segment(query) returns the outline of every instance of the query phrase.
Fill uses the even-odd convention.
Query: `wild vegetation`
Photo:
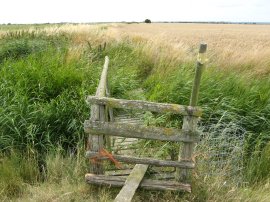
[[[233,201],[267,201],[270,197],[270,169],[270,89],[269,30],[268,26],[246,25],[164,25],[150,24],[123,25],[111,24],[109,25],[57,25],[33,27],[6,27],[0,29],[0,200],[5,201],[82,201],[86,200],[99,201],[111,201],[118,191],[114,189],[90,187],[84,183],[84,175],[87,171],[87,163],[84,157],[85,141],[86,137],[83,131],[83,121],[89,117],[89,108],[85,102],[86,95],[93,95],[98,84],[105,55],[110,57],[109,83],[114,97],[138,99],[145,98],[152,101],[188,104],[193,78],[198,43],[203,39],[208,42],[210,48],[208,53],[209,61],[204,73],[200,93],[199,105],[203,107],[204,113],[200,123],[201,131],[208,133],[218,133],[222,130],[227,135],[237,134],[246,136],[243,147],[244,155],[243,161],[244,169],[236,175],[242,175],[241,182],[234,176],[221,175],[215,176],[207,175],[208,166],[198,166],[194,174],[193,193],[184,195],[180,193],[139,191],[135,197],[135,201],[142,201],[147,197],[151,201]],[[147,114],[145,118],[148,124],[179,127],[182,120],[169,114],[158,116]],[[154,142],[141,142],[144,152],[150,144],[157,149],[159,155],[165,155],[178,145],[165,144],[159,145]],[[199,159],[207,158],[201,149],[197,153]],[[155,38],[149,30],[157,29]],[[228,172],[225,166],[221,172]],[[143,89],[142,93],[136,89]],[[176,35],[169,34],[165,30]],[[133,30],[137,29],[142,33]],[[261,30],[258,34],[257,29]]]

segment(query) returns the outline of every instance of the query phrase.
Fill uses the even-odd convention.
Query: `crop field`
[[[86,95],[93,95],[97,87],[105,56],[110,56],[109,80],[113,97],[127,99],[145,99],[149,101],[188,104],[194,75],[194,70],[200,41],[208,44],[207,56],[208,60],[202,79],[198,105],[203,107],[203,115],[199,123],[199,129],[204,133],[217,139],[217,148],[223,148],[226,142],[218,141],[225,137],[235,139],[241,137],[243,141],[239,148],[241,155],[236,161],[232,162],[235,153],[230,153],[222,168],[200,163],[208,162],[210,148],[205,145],[198,147],[195,153],[199,164],[194,173],[193,192],[189,194],[170,192],[153,192],[138,190],[133,201],[142,201],[146,198],[152,201],[269,201],[270,195],[270,25],[206,24],[154,23],[150,24],[134,23],[113,23],[109,24],[58,24],[36,25],[0,25],[0,201],[113,201],[119,189],[96,187],[85,184],[84,175],[87,171],[89,162],[84,158],[86,136],[83,130],[83,121],[88,119],[90,110],[85,101]],[[147,124],[178,128],[181,124],[181,119],[170,114],[159,116],[147,113],[144,118]],[[149,142],[143,141],[138,143],[145,153],[150,152],[146,149],[150,145],[159,156],[166,156],[174,148],[179,148],[176,144]],[[231,167],[237,164],[242,165],[241,170],[231,174]],[[209,174],[213,171],[219,175]]]

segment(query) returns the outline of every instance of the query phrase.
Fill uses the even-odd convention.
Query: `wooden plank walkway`
[[[112,148],[113,154],[119,154],[128,155],[132,155],[137,148],[135,144],[139,142],[138,138],[128,138],[117,136],[112,137]],[[119,123],[138,124],[143,125],[143,114],[141,113],[130,114],[124,113],[126,114],[122,114],[118,115],[114,118],[114,122]]]

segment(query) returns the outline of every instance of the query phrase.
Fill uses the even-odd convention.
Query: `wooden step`
[[[165,181],[157,180],[143,179],[141,183],[140,184],[139,188],[141,188],[149,190],[163,190],[178,191],[191,192],[191,186],[188,184],[181,183],[174,181]],[[85,175],[85,179],[87,183],[91,184],[100,185],[105,185],[119,187],[123,187],[125,183],[127,177],[121,176],[112,176],[89,174],[91,173]]]
[[[131,202],[132,199],[136,191],[144,177],[145,174],[149,166],[150,165],[136,164],[129,176],[127,176],[126,180],[124,185],[116,197],[114,201],[115,202]]]

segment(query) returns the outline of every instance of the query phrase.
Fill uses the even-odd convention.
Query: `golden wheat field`
[[[196,52],[195,50],[200,42],[204,42],[208,44],[208,52],[209,62],[216,64],[221,68],[227,68],[229,67],[238,68],[242,71],[252,69],[253,73],[262,75],[270,73],[270,26],[268,25],[218,24],[177,24],[179,23],[172,24],[159,23],[155,24],[119,24],[115,26],[109,26],[112,30],[120,35],[125,34],[132,36],[135,38],[143,37],[154,42],[157,42],[170,45],[171,49],[170,54],[177,55],[186,58],[191,56],[190,52]]]
[[[93,34],[99,35],[99,42],[115,40],[119,41],[128,38],[133,42],[138,43],[143,42],[145,49],[158,57],[168,56],[171,60],[181,60],[185,62],[193,60],[200,42],[204,42],[208,44],[208,52],[209,64],[212,64],[221,70],[230,70],[231,67],[237,72],[246,73],[250,75],[265,76],[269,75],[270,71],[270,25],[224,24],[206,24],[184,23],[154,23],[150,24],[138,23],[129,24],[123,23],[106,24],[90,25],[85,24],[77,25],[65,25],[56,28],[56,26],[46,27],[46,32],[71,32],[77,34],[76,40],[76,44],[84,44],[86,40],[97,39]]]

